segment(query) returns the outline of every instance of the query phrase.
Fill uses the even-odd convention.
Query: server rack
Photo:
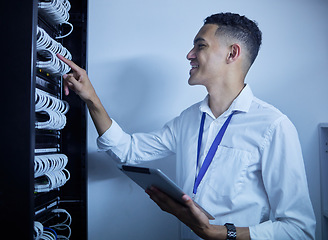
[[[54,35],[66,30],[64,26],[53,26],[38,14],[38,0],[26,0],[24,1],[2,1],[0,9],[1,43],[1,60],[2,91],[0,95],[2,110],[0,121],[1,125],[0,190],[0,234],[15,239],[33,239],[34,229],[34,221],[46,222],[51,220],[48,214],[53,208],[61,208],[67,210],[72,215],[72,222],[71,226],[72,232],[70,239],[87,239],[87,169],[86,138],[86,107],[79,97],[73,93],[66,97],[62,94],[61,78],[52,76],[36,68],[37,55],[36,46],[37,25],[42,25],[49,33]],[[34,193],[34,160],[37,148],[54,147],[60,153],[66,154],[68,158],[67,168],[71,176],[65,185],[49,192],[39,193]],[[39,116],[35,113],[35,96],[36,88],[42,89],[68,102],[71,107],[66,115],[67,121],[65,128],[59,131],[36,130],[35,122]],[[71,34],[59,41],[71,52],[74,62],[86,69],[87,65],[86,59],[87,23],[87,0],[71,0],[70,21],[75,28]],[[42,82],[38,81],[39,77],[47,81]]]

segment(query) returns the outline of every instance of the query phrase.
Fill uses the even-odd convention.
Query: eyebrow
[[[194,44],[195,44],[200,41],[205,41],[205,39],[203,38],[199,37],[194,40]]]

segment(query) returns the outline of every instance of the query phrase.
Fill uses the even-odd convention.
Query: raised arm
[[[72,61],[65,58],[59,54],[57,54],[57,57],[71,67],[72,73],[67,74],[63,75],[64,85],[64,89],[65,95],[69,95],[69,89],[73,90],[77,94],[79,95],[81,99],[85,102],[89,110],[90,114],[98,133],[100,136],[109,129],[112,123],[111,119],[108,115],[93,87],[85,70],[81,68]]]

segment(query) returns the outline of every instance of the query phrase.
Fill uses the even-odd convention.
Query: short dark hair
[[[232,13],[217,13],[219,14],[214,14],[208,17],[204,20],[204,24],[215,24],[219,26],[216,33],[220,36],[225,36],[233,38],[242,42],[246,48],[249,53],[250,66],[252,65],[256,58],[258,54],[262,40],[262,34],[255,21],[250,20],[246,17],[238,14]]]

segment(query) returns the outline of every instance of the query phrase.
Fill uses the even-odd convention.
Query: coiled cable
[[[35,126],[38,130],[39,129],[60,130],[64,128],[66,124],[66,117],[65,115],[69,109],[69,104],[65,101],[58,99],[43,91],[37,88],[35,92],[35,111],[37,112],[41,112],[47,114],[49,120],[45,121],[36,121]]]
[[[51,228],[57,231],[58,233],[64,231],[68,231],[68,232],[67,236],[61,235],[58,234],[58,239],[66,240],[70,238],[71,234],[71,230],[70,226],[72,221],[71,215],[64,209],[56,209],[52,210],[52,213],[60,215],[66,215],[66,219],[56,224],[50,226],[50,228]]]
[[[67,34],[60,36],[56,37],[56,39],[63,38],[69,35],[73,30],[73,26],[72,24],[68,22],[70,16],[69,13],[71,6],[70,2],[67,0],[53,0],[49,1],[39,1],[38,4],[38,9],[40,14],[46,16],[49,21],[56,25],[60,25],[65,24],[69,25],[71,29],[70,30]]]
[[[58,42],[50,37],[49,35],[45,30],[38,26],[37,29],[37,41],[36,45],[38,54],[42,56],[45,59],[38,59],[36,63],[36,67],[40,68],[56,76],[60,76],[70,71],[70,67],[65,63],[55,56],[58,53],[66,58],[71,60],[72,56],[70,52]]]
[[[35,179],[35,184],[34,186],[35,192],[48,192],[52,190],[60,187],[64,185],[70,178],[70,174],[68,170],[64,168],[64,169],[58,171],[48,172],[44,175],[40,177]]]
[[[72,221],[71,215],[64,209],[58,208],[57,209],[53,209],[49,214],[57,217],[58,218],[58,222],[48,227],[46,227],[41,223],[37,221],[34,221],[34,240],[69,240],[69,239],[71,235],[71,230],[70,226]],[[63,219],[65,220],[60,220]]]
[[[61,170],[65,168],[68,162],[68,157],[64,154],[48,154],[44,155],[36,155],[34,159],[34,177],[36,178],[41,176],[49,172]]]

